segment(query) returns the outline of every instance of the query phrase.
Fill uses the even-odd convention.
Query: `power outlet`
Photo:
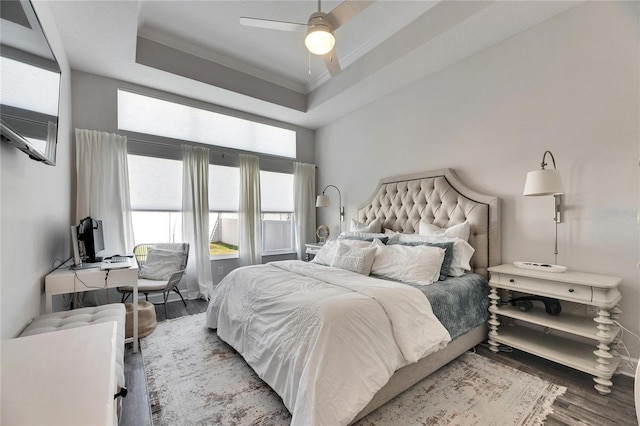
[[[217,274],[219,275],[223,275],[224,271],[223,267],[221,266],[219,266],[217,270]]]
[[[587,314],[590,315],[596,316],[598,315],[599,307],[591,305],[587,305]]]

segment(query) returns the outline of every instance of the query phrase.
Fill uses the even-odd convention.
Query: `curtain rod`
[[[282,157],[275,156],[268,154],[260,154],[248,151],[237,150],[230,148],[231,152],[228,152],[212,149],[210,145],[199,143],[176,140],[176,143],[152,141],[135,138],[127,136],[127,140],[149,145],[153,145],[171,148],[178,150],[181,150],[181,145],[183,144],[199,146],[209,149],[210,154],[218,155],[222,157],[228,156],[234,158],[239,158],[240,154],[245,152],[249,154],[256,155],[259,157],[260,161],[264,161],[276,163],[281,163],[292,164],[296,162],[295,160],[282,158]]]

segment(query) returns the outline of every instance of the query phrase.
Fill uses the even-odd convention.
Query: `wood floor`
[[[557,398],[553,406],[554,412],[547,417],[546,426],[567,425],[573,426],[584,425],[602,426],[609,425],[628,425],[637,426],[633,390],[633,379],[625,376],[614,376],[612,393],[608,396],[602,396],[593,389],[593,381],[590,375],[560,365],[517,350],[494,354],[481,345],[475,349],[479,354],[504,363],[515,368],[543,378],[559,385],[567,387],[567,393]],[[125,377],[129,393],[123,402],[120,426],[143,426],[151,424],[145,374],[141,353],[133,354],[131,344],[127,344],[125,351]],[[163,306],[156,306],[157,320],[171,319],[206,311],[207,302],[200,300],[188,300],[186,308],[181,301],[169,302],[166,316]]]

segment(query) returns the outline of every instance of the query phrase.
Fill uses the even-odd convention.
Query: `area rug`
[[[289,425],[290,415],[275,392],[265,384],[230,346],[220,340],[214,331],[205,327],[205,313],[159,323],[155,331],[141,341],[141,349],[148,383],[153,425],[158,426],[191,425]],[[473,353],[466,353],[358,422],[358,426],[407,425],[538,425],[543,423],[556,397],[563,394],[566,389],[539,378]]]

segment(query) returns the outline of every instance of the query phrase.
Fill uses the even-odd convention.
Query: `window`
[[[262,247],[263,253],[290,252],[295,251],[294,227],[292,218],[294,209],[293,196],[293,174],[260,171],[261,195],[262,223],[262,232],[263,236]]]
[[[179,104],[121,90],[118,90],[118,128],[125,130],[231,148],[265,154],[296,158],[296,131],[286,129]]]
[[[210,219],[210,244],[212,256],[237,254],[238,240],[238,220],[240,176],[238,168],[218,165],[209,165],[209,201],[211,214]],[[262,246],[263,254],[278,253],[295,251],[294,231],[292,218],[293,214],[293,174],[260,171],[261,184],[262,230],[263,237]]]
[[[182,161],[134,155],[129,154],[128,159],[132,216],[135,240],[136,244],[160,242],[182,242]],[[238,217],[240,185],[239,168],[209,164],[209,231],[210,253],[212,257],[234,257],[238,255]],[[295,245],[293,221],[293,174],[261,171],[262,232],[263,236],[262,246],[263,254],[271,254],[295,251]]]
[[[208,187],[209,195],[210,223],[210,255],[220,257],[238,256],[238,219],[240,175],[237,167],[214,165],[209,165],[209,183]]]

